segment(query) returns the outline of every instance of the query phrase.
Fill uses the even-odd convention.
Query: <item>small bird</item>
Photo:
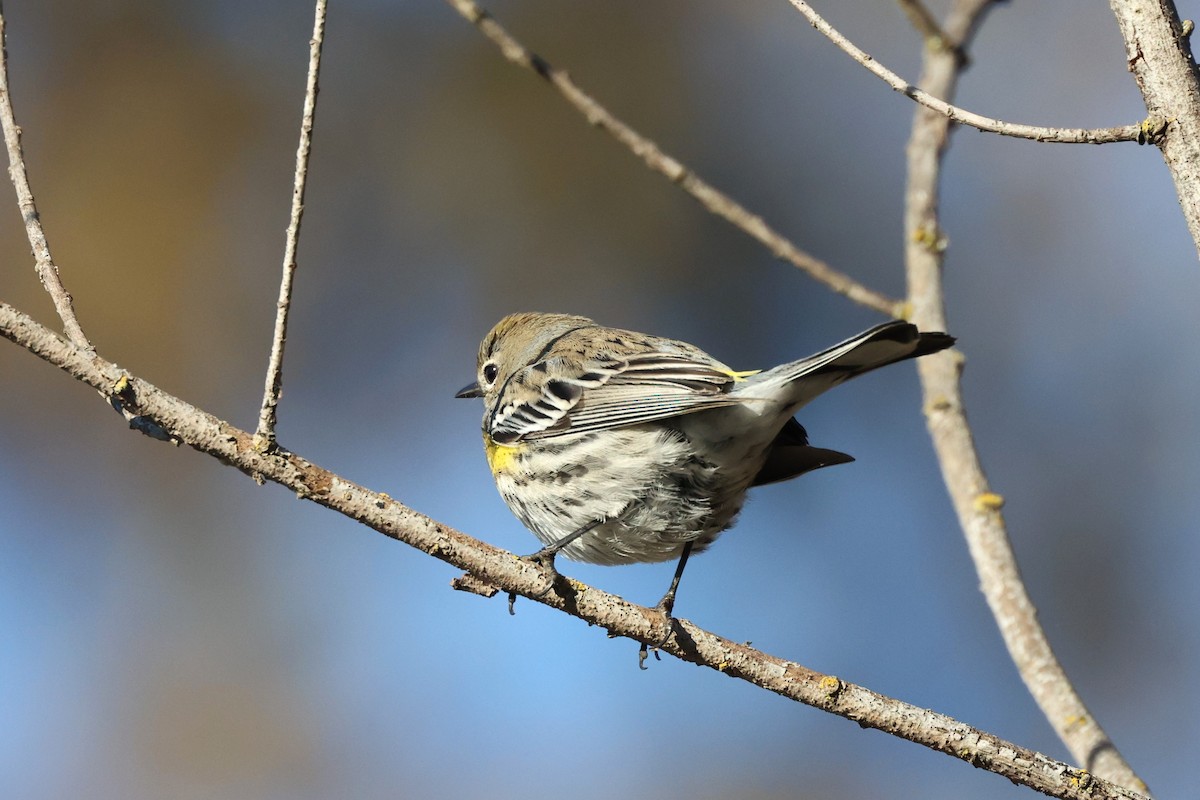
[[[600,325],[585,317],[528,311],[505,316],[483,339],[478,353],[477,378],[454,396],[484,399],[482,430],[486,457],[500,493],[511,510],[546,546],[528,558],[552,567],[555,553],[582,562],[611,565],[679,559],[672,583],[657,607],[670,619],[679,582],[690,554],[704,550],[734,522],[751,487],[789,479],[819,468],[854,461],[850,455],[809,445],[806,431],[792,415],[816,396],[851,378],[892,363],[938,352],[953,345],[954,338],[942,332],[919,332],[914,325],[900,320],[883,323],[817,354],[764,371],[737,372],[689,343]]]

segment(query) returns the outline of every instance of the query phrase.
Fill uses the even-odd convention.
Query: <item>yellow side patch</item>
[[[730,376],[735,382],[743,381],[748,377],[759,373],[763,370],[736,371],[730,370],[723,370],[721,371]]]
[[[519,452],[520,445],[503,445],[495,442],[485,433],[483,437],[486,457],[493,475],[507,470]]]

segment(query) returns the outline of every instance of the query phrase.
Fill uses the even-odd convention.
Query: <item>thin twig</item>
[[[111,394],[132,413],[168,433],[173,439],[257,478],[279,483],[304,498],[347,516],[471,574],[476,581],[514,592],[605,629],[608,634],[655,645],[663,641],[665,618],[660,610],[643,607],[572,580],[555,580],[554,572],[444,526],[384,495],[367,490],[292,454],[277,450],[263,452],[251,435],[76,347],[7,304],[0,302],[0,335],[103,393]],[[675,620],[663,650],[681,659],[748,682],[785,697],[914,742],[1054,797],[1076,800],[1143,800],[1140,796],[1036,752],[1023,748],[949,717],[911,705],[707,632],[685,620]]]
[[[1007,136],[1056,143],[1080,143],[1099,144],[1123,141],[1138,141],[1146,136],[1142,126],[1138,124],[1099,129],[1042,127],[1007,122],[986,117],[957,107],[922,89],[912,85],[882,65],[847,39],[820,16],[803,0],[787,0],[804,15],[811,25],[873,74],[885,81],[892,89],[957,122],[985,131]]]
[[[1146,785],[1137,777],[1083,703],[1052,650],[1021,577],[1001,512],[1002,498],[992,492],[982,468],[964,408],[960,381],[962,358],[957,352],[923,359],[918,363],[929,429],[942,470],[979,577],[982,590],[1014,662],[1033,697],[1078,764],[1093,774],[1144,793]],[[906,261],[913,321],[924,329],[947,330],[941,277],[945,243],[938,217],[940,166],[949,138],[950,120],[922,107],[916,115],[908,148],[908,182],[906,194]],[[926,51],[921,85],[943,97],[954,96],[960,67],[951,53]],[[957,0],[943,30],[963,49],[992,0]]]
[[[950,43],[933,15],[920,0],[897,0],[898,5],[908,18],[913,27],[927,40],[932,39],[937,40],[944,45],[950,46]]]
[[[297,267],[297,248],[304,208],[304,200],[318,88],[318,81],[324,33],[327,0],[316,0],[314,27],[310,45],[310,53],[301,128],[297,152],[290,220],[286,233],[286,240],[276,318],[262,404],[256,433],[260,446],[269,446],[275,443],[278,404],[282,389],[282,367],[294,277]]]
[[[869,288],[800,249],[757,216],[702,179],[693,171],[663,151],[652,141],[632,129],[576,85],[564,71],[555,68],[516,40],[489,14],[471,0],[445,0],[449,5],[474,25],[497,46],[508,61],[532,71],[546,80],[591,124],[609,134],[638,157],[651,169],[661,174],[690,194],[711,212],[721,217],[764,245],[777,257],[794,265],[834,291],[860,304],[892,316],[898,316],[902,306],[898,301]]]
[[[21,131],[15,121],[8,82],[6,24],[2,3],[0,3],[0,119],[10,164],[9,173],[16,192],[18,206],[25,224],[28,238],[35,261],[35,269],[44,288],[51,298],[64,327],[65,332],[72,342],[89,351],[95,350],[84,333],[76,317],[71,296],[62,283],[57,265],[53,261],[28,180],[21,142]]]
[[[963,50],[952,43],[942,30],[940,25],[933,15],[921,0],[897,0],[898,4],[909,20],[914,29],[923,37],[926,47],[935,50],[947,49],[953,52],[961,70],[968,65],[968,56]]]

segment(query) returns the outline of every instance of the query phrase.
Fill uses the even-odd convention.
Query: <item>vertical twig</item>
[[[293,283],[297,265],[297,248],[304,207],[304,201],[318,87],[318,80],[326,16],[326,0],[316,0],[313,34],[310,43],[310,53],[305,98],[295,171],[290,220],[286,233],[286,240],[276,318],[271,351],[265,382],[264,393],[256,434],[256,443],[260,448],[274,446],[278,404],[282,388],[282,369]]]
[[[51,298],[64,327],[65,332],[72,343],[90,353],[94,353],[94,347],[84,333],[75,315],[71,296],[63,285],[57,266],[53,261],[28,180],[22,150],[20,129],[16,124],[12,105],[8,80],[6,26],[2,3],[0,3],[0,119],[10,164],[9,173],[16,192],[19,209],[25,224],[40,281]]]
[[[942,470],[985,595],[1010,654],[1031,694],[1078,764],[1098,776],[1143,793],[1147,790],[1085,706],[1059,663],[1037,619],[1035,606],[1024,587],[1001,513],[1002,498],[991,491],[975,448],[960,390],[962,358],[957,352],[918,360],[928,424]],[[917,109],[907,153],[908,181],[906,196],[906,263],[913,322],[926,329],[947,330],[941,278],[945,240],[938,222],[940,162],[948,143],[951,120],[924,107]],[[937,97],[952,98],[961,69],[953,51],[926,50],[921,85]],[[956,49],[965,48],[976,27],[993,0],[957,0],[943,28]]]

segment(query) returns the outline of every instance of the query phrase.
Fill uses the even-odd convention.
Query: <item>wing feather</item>
[[[525,370],[557,376],[546,381],[540,397],[534,401],[500,404],[488,428],[494,440],[503,443],[539,439],[645,423],[711,408],[736,404],[740,401],[727,392],[735,381],[733,374],[722,366],[675,353],[649,352],[618,361],[589,362],[569,376],[562,363],[548,364],[537,371],[533,365]]]

